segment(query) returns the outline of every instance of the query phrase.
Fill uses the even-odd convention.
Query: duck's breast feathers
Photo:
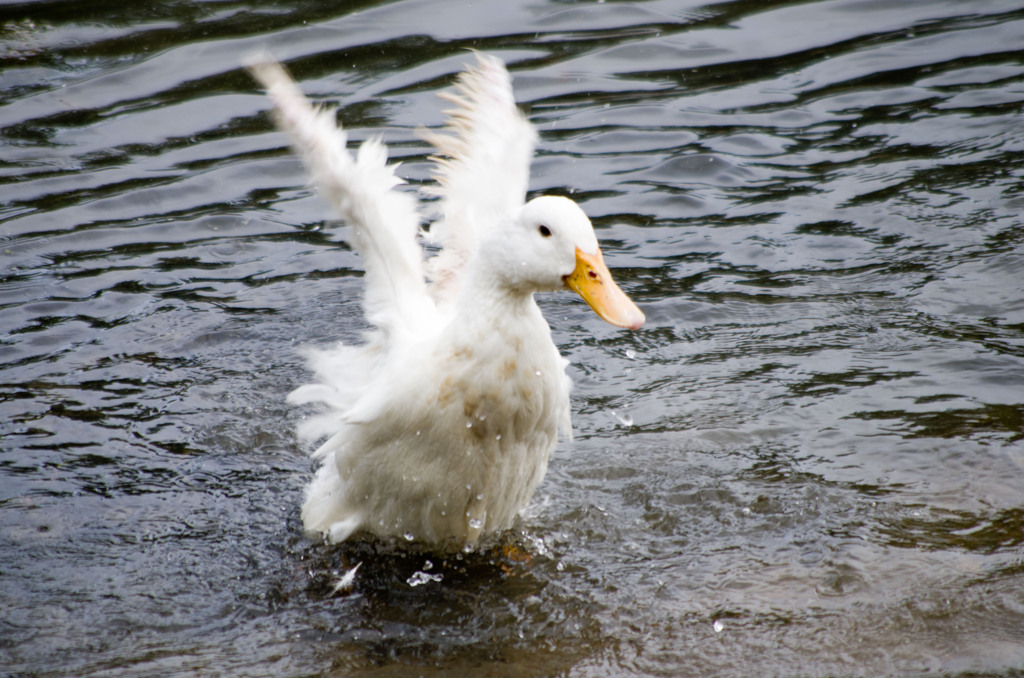
[[[482,300],[479,305],[460,305],[460,312],[450,326],[439,336],[435,353],[437,365],[446,376],[447,386],[440,395],[459,399],[468,417],[487,417],[486,429],[502,426],[505,421],[511,427],[503,434],[515,436],[531,429],[546,430],[553,436],[568,425],[570,381],[565,373],[566,361],[561,357],[551,338],[550,329],[532,297],[527,295],[514,307]]]

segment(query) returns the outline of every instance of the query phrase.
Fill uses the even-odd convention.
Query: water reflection
[[[297,554],[305,569],[290,584],[304,587],[304,591],[278,589],[268,595],[275,607],[288,607],[295,597],[328,615],[316,619],[313,627],[298,631],[298,638],[334,669],[358,673],[398,662],[429,673],[441,663],[449,671],[462,667],[471,671],[477,666],[509,664],[544,673],[563,671],[609,642],[593,615],[598,606],[574,590],[573,581],[587,578],[579,568],[568,568],[549,553],[542,541],[511,535],[501,543],[473,553],[440,555],[379,541],[352,542],[337,548],[303,546]],[[358,562],[360,573],[349,590],[335,591],[338,576],[351,569]]]

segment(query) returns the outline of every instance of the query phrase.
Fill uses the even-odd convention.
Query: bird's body
[[[474,543],[481,533],[507,529],[543,476],[560,426],[567,426],[569,385],[563,361],[551,343],[550,332],[532,301],[525,298],[514,322],[493,324],[491,314],[471,312],[455,315],[467,322],[449,324],[439,333],[404,346],[376,368],[360,401],[350,410],[343,429],[323,447],[324,462],[312,486],[302,515],[308,529],[329,532],[336,541],[351,529],[362,527],[380,535],[408,536],[422,541]]]
[[[615,285],[603,263],[591,224],[579,207],[565,198],[541,197],[523,205],[535,133],[515,107],[507,73],[499,60],[480,56],[478,66],[462,75],[447,135],[428,135],[441,154],[438,173],[441,219],[430,230],[443,251],[425,263],[417,237],[418,220],[411,197],[393,189],[398,182],[378,141],[365,142],[354,159],[345,148],[345,135],[326,114],[314,110],[279,66],[264,62],[251,67],[274,101],[280,125],[290,133],[319,187],[353,228],[353,242],[366,262],[366,316],[377,328],[361,346],[343,346],[310,353],[318,381],[299,388],[288,397],[292,403],[320,403],[324,410],[305,424],[306,436],[327,439],[313,455],[322,461],[301,513],[305,527],[338,542],[359,531],[454,547],[474,545],[482,535],[508,529],[543,477],[560,432],[569,433],[569,379],[546,322],[534,300],[534,292],[573,287],[609,322],[636,329],[644,317]]]

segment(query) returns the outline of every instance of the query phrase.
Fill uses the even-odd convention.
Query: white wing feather
[[[452,302],[457,295],[462,270],[486,232],[499,226],[501,221],[524,203],[528,187],[530,164],[537,138],[536,132],[516,106],[509,74],[500,60],[477,53],[477,64],[460,74],[454,93],[446,92],[438,95],[456,106],[446,112],[448,119],[444,132],[422,131],[423,138],[434,146],[437,186],[425,190],[441,198],[439,209],[441,218],[431,226],[429,239],[443,247],[442,252],[428,263],[428,275],[433,282],[430,293],[439,304]]]
[[[402,181],[387,164],[387,147],[378,139],[370,139],[362,144],[355,158],[346,150],[347,134],[335,124],[333,115],[313,107],[280,64],[263,57],[249,65],[250,72],[266,88],[274,105],[278,124],[291,138],[320,191],[352,229],[351,241],[364,260],[366,272],[365,314],[368,320],[382,330],[388,339],[421,331],[433,321],[436,309],[426,291],[422,250],[417,240],[419,221],[413,197],[394,189]]]

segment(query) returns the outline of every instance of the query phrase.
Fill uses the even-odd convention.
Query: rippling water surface
[[[1009,1],[611,2],[206,2],[126,3],[53,0],[0,5],[0,667],[34,675],[474,675],[999,675],[1024,671],[1024,6]],[[525,564],[484,554],[445,560],[373,543],[328,548],[302,537],[297,508],[312,466],[292,434],[299,417],[282,399],[307,377],[297,348],[360,335],[361,264],[267,116],[268,102],[239,67],[244,56],[261,49],[284,59],[310,96],[332,106],[357,140],[381,132],[414,186],[430,173],[415,126],[441,123],[440,92],[467,61],[470,46],[508,61],[519,97],[542,133],[531,190],[573,195],[593,218],[610,265],[650,319],[638,334],[615,330],[567,294],[541,299],[574,378],[575,441],[562,444],[512,543],[532,558]],[[332,596],[332,582],[354,562],[363,562],[352,592]]]

